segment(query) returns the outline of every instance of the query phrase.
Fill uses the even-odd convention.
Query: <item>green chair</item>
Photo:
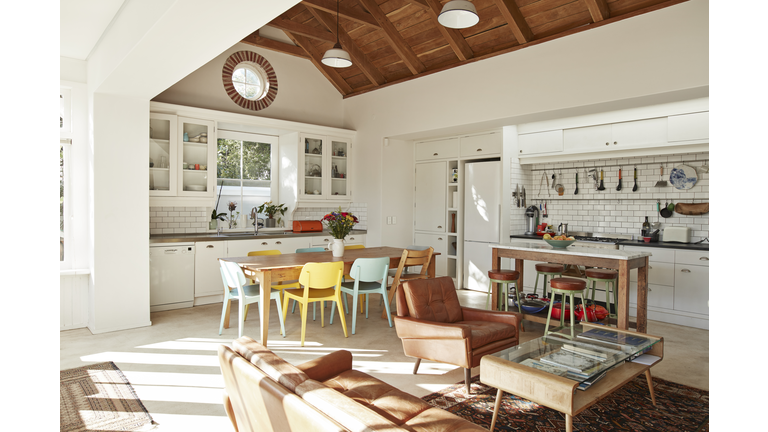
[[[605,283],[605,306],[609,313],[609,317],[616,318],[617,314],[611,311],[617,311],[616,300],[616,283],[618,276],[617,270],[607,269],[590,268],[585,271],[588,287],[591,282],[591,294],[590,302],[594,303],[596,283],[601,282]],[[613,308],[611,310],[611,304],[609,300],[609,288],[614,297]]]
[[[303,253],[320,252],[324,252],[328,250],[323,247],[309,247],[305,248],[297,248],[294,253]],[[316,306],[313,302],[313,321],[317,320],[316,319]],[[292,314],[295,312],[296,302],[294,302],[292,306],[291,312]],[[322,307],[326,307],[323,301],[322,303]]]
[[[575,338],[574,330],[575,322],[575,293],[580,293],[582,297],[582,302],[584,305],[584,291],[586,287],[586,283],[584,280],[572,278],[555,278],[550,281],[551,290],[553,299],[550,302],[544,334],[545,338],[549,334],[557,331],[566,327],[564,323],[565,313],[565,304],[566,296],[570,296],[570,325],[571,339]],[[561,294],[562,298],[561,304],[560,323],[558,327],[549,330],[554,301],[554,294]]]
[[[537,273],[536,279],[534,285],[534,295],[537,291],[539,276],[542,275],[544,276],[543,283],[543,289],[542,298],[547,298],[547,277],[553,278],[562,276],[565,267],[561,264],[544,263],[540,263],[535,265]]]
[[[240,266],[236,263],[219,260],[220,264],[220,270],[224,287],[224,298],[219,333],[220,336],[223,331],[225,321],[231,300],[238,300],[238,337],[242,337],[246,315],[246,307],[250,304],[259,302],[261,298],[260,293],[260,288],[258,284],[253,284],[245,285],[246,278]],[[276,301],[281,329],[281,335],[286,336],[284,323],[284,319],[281,300],[281,290],[271,289],[270,298]],[[258,309],[261,317],[261,308]]]
[[[340,290],[345,294],[349,294],[353,296],[352,317],[352,334],[355,335],[356,324],[357,308],[358,300],[361,294],[365,294],[365,316],[368,320],[369,294],[381,294],[383,299],[387,297],[387,277],[390,259],[386,257],[379,258],[359,258],[355,260],[350,270],[350,274],[354,281],[342,283]],[[385,300],[384,304],[386,309],[389,326],[393,327],[389,306],[389,302]],[[345,313],[348,313],[347,295],[343,295]],[[335,302],[332,306],[330,323],[333,324],[333,316],[336,306]]]

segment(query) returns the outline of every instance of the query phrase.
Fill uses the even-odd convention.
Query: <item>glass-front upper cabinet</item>
[[[216,182],[216,139],[214,131],[214,122],[205,120],[178,117],[178,126],[179,156],[177,160],[177,166],[178,196],[201,197],[214,197]]]
[[[349,165],[351,146],[348,139],[302,134],[301,139],[300,151],[299,200],[351,201],[351,191],[349,179]]]
[[[151,113],[149,128],[149,188],[151,196],[171,196],[176,195],[176,184],[177,178],[175,174],[171,174],[171,165],[177,158],[177,117],[173,115]]]

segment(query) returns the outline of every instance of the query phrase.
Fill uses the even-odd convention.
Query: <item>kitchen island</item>
[[[530,260],[554,263],[614,269],[618,271],[617,294],[617,328],[626,330],[630,328],[629,313],[629,297],[630,269],[638,269],[637,294],[637,313],[636,328],[638,332],[645,333],[647,329],[648,264],[650,253],[641,251],[628,251],[602,248],[582,247],[573,245],[563,249],[554,248],[543,241],[530,241],[520,240],[490,245],[492,249],[492,269],[501,270],[501,258],[509,258],[514,260],[514,269],[520,273],[520,281],[524,276],[524,260]],[[546,323],[546,316],[524,314],[524,319],[542,323]],[[498,284],[492,283],[492,308],[496,309]]]

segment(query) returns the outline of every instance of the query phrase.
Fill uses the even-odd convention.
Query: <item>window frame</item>
[[[62,212],[64,221],[63,237],[64,245],[64,260],[60,260],[60,270],[65,270],[73,268],[74,258],[73,232],[74,214],[74,205],[72,205],[72,166],[73,161],[72,154],[72,139],[61,138],[59,147],[63,149],[64,168],[63,172],[64,184],[63,190],[64,196],[63,208]]]
[[[245,71],[249,71],[255,75],[260,82],[260,90],[256,97],[252,98],[248,98],[237,90],[237,86],[234,86],[239,95],[245,99],[252,101],[257,101],[263,99],[267,94],[269,90],[269,81],[266,72],[259,65],[252,62],[246,62],[242,62],[235,66],[232,77],[233,86],[235,83],[234,74],[240,69],[244,69]],[[247,80],[241,83],[246,86],[253,86],[253,84],[248,84]]]
[[[234,131],[218,129],[216,138],[217,153],[218,151],[218,139],[225,139],[235,140],[243,142],[254,142],[270,144],[270,171],[271,175],[270,184],[270,200],[276,203],[279,203],[279,138],[276,136]],[[242,158],[242,146],[240,163],[241,175],[239,210],[241,214],[250,214],[250,209],[244,209],[242,206],[244,201],[243,196],[242,170],[244,165]],[[219,196],[218,171],[216,179],[216,196]],[[226,209],[226,203],[219,202],[219,208]]]

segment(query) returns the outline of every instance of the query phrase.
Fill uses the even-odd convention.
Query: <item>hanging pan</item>
[[[670,203],[665,203],[665,206],[661,208],[660,213],[660,215],[664,218],[668,218],[672,216],[674,212],[670,209],[675,207],[674,206],[669,204]]]

